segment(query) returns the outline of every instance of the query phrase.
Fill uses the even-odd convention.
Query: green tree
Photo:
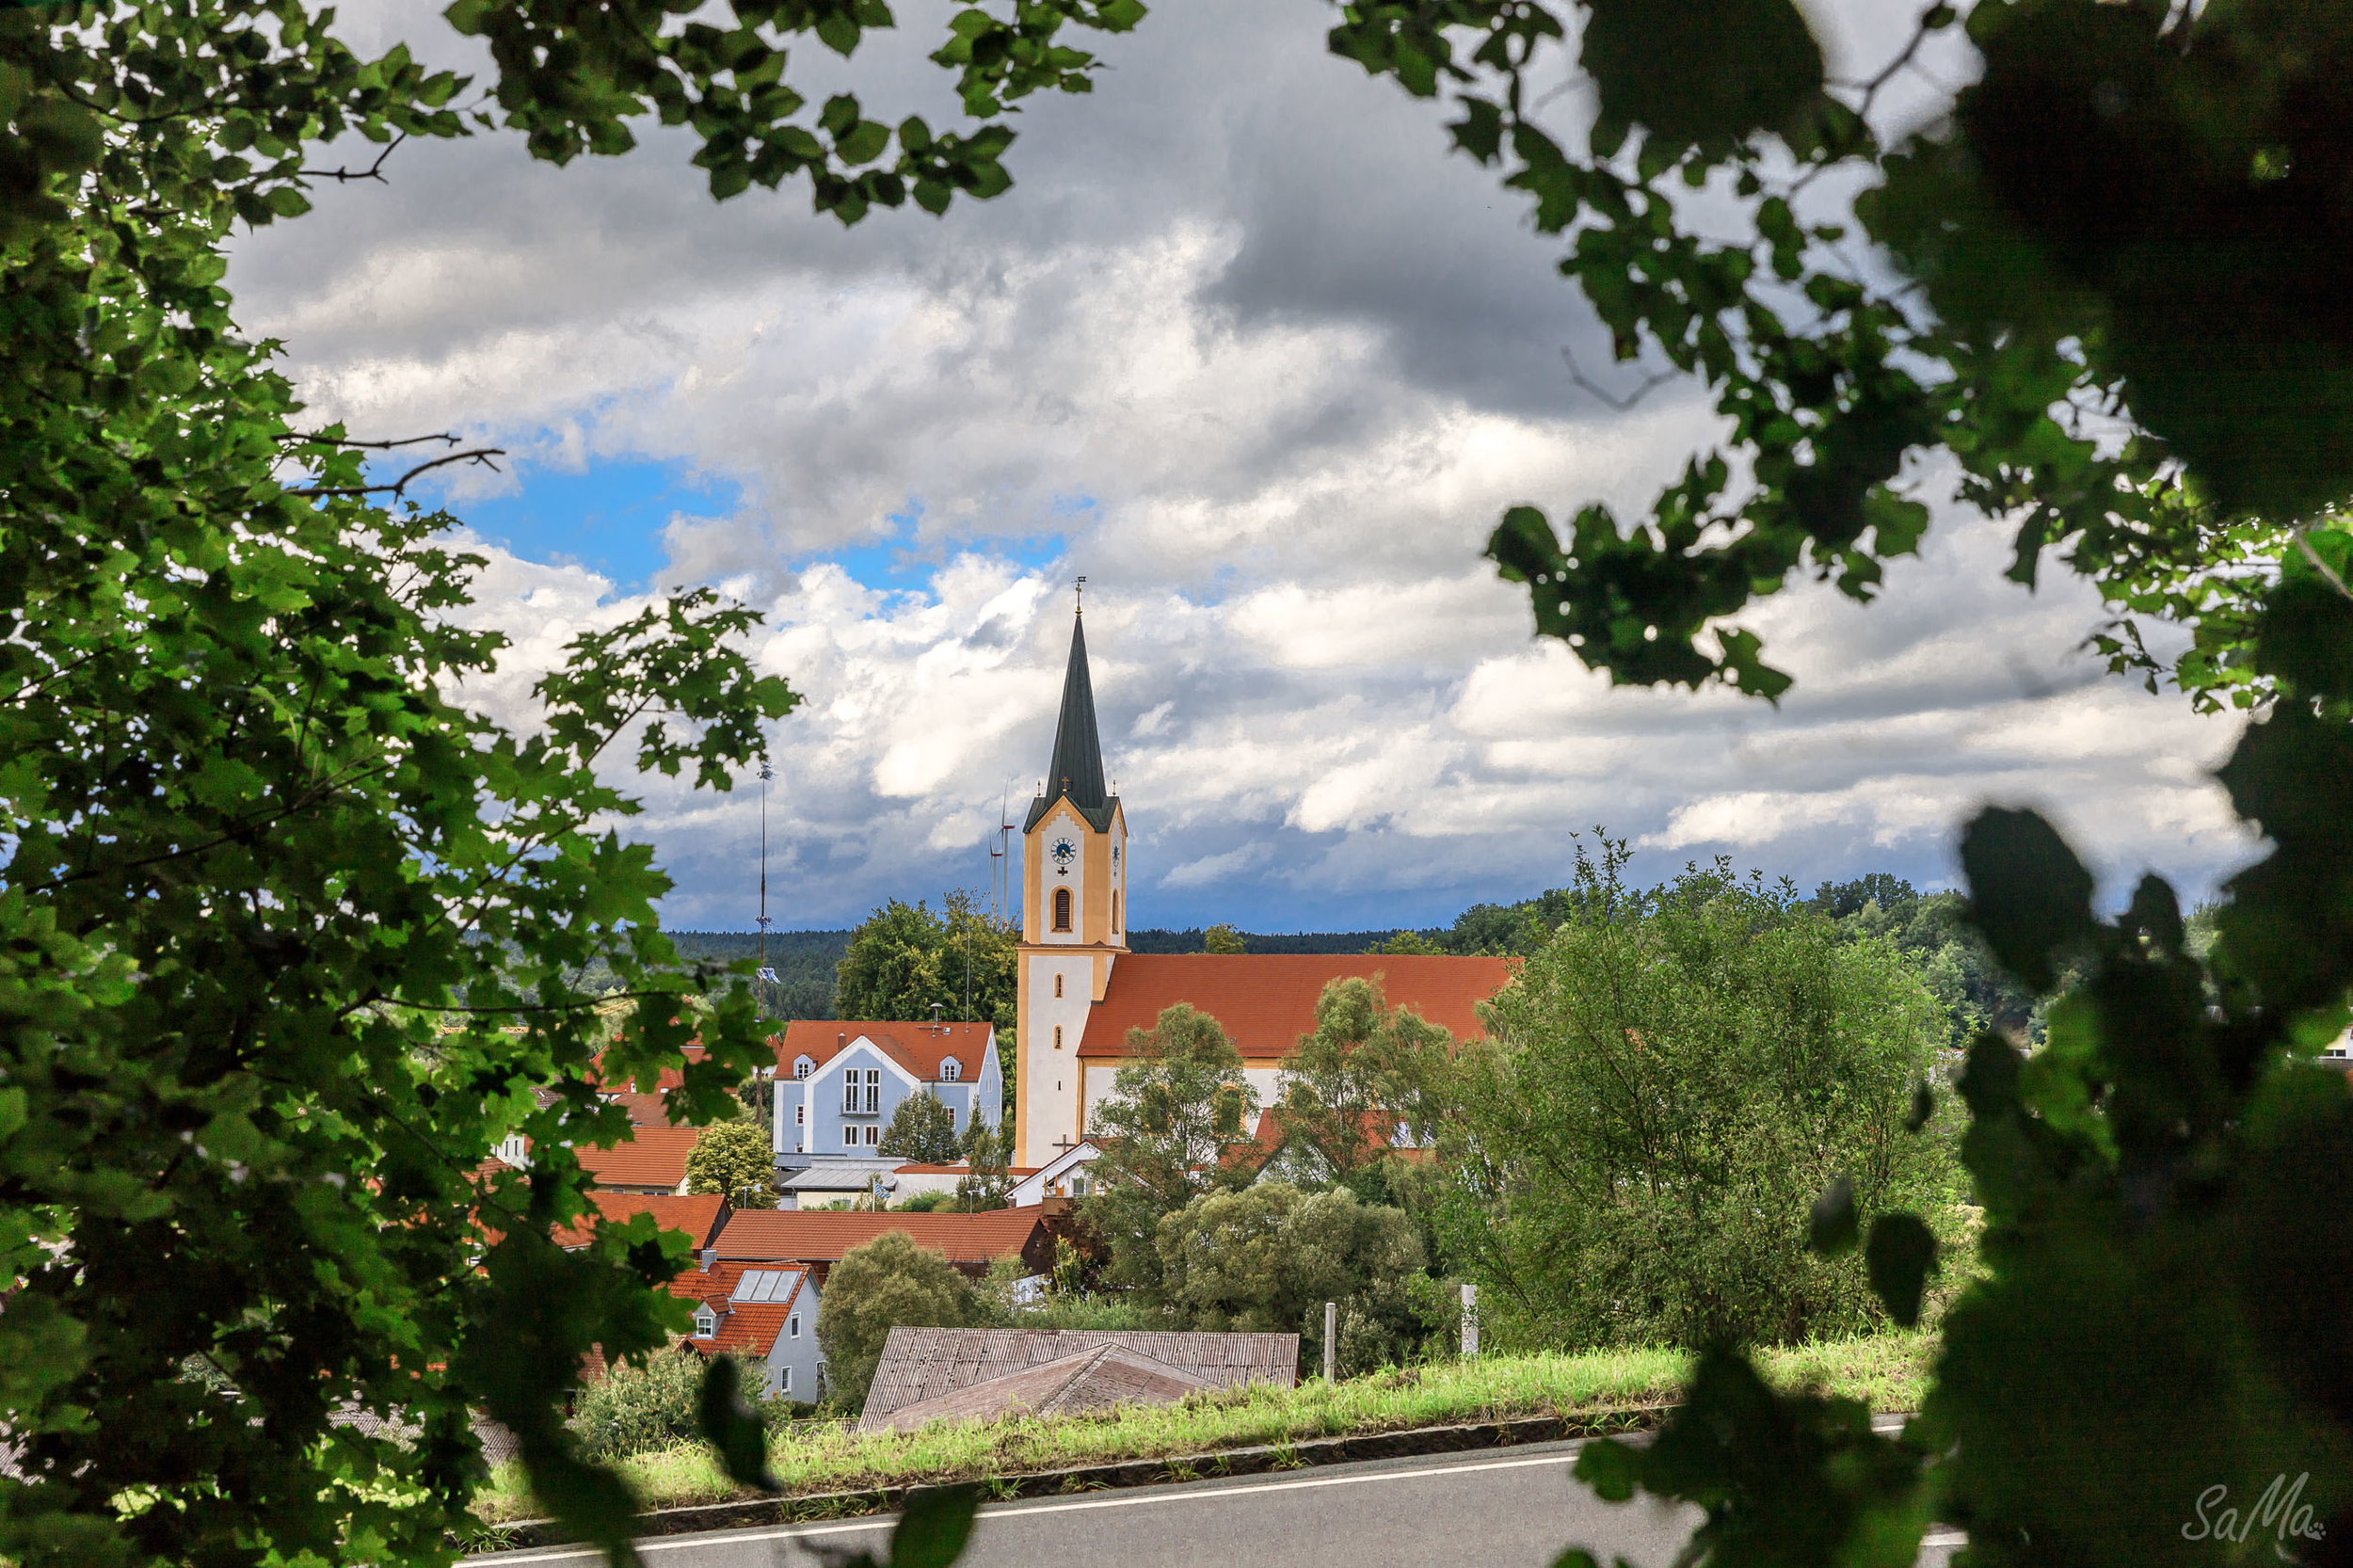
[[[1465,1057],[1457,1128],[1446,1150],[1455,1187],[1445,1227],[1451,1247],[1487,1288],[1498,1331],[1540,1343],[1786,1343],[1865,1329],[1876,1314],[1860,1259],[1817,1257],[1805,1249],[1807,1217],[1818,1193],[1844,1176],[1865,1215],[1938,1203],[1953,1186],[1939,1143],[1905,1133],[1915,1091],[1936,1069],[1944,1028],[1936,1004],[1904,960],[1881,941],[1844,941],[1826,919],[1721,864],[1644,894],[1621,886],[1622,849],[1606,843],[1599,866],[1579,856],[1584,916],[1565,921],[1486,1011],[1497,1048]],[[1947,1201],[1936,1208],[1947,1237],[1960,1218]]]
[[[1016,1069],[1018,926],[996,920],[965,891],[946,894],[943,912],[936,916],[925,902],[911,905],[893,899],[855,929],[837,968],[836,1005],[841,1017],[851,1019],[926,1019],[936,1005],[946,1018],[991,1022],[995,1029],[1002,1089],[1002,1115],[1012,1116],[1016,1104]]]
[[[774,1157],[769,1134],[761,1123],[745,1117],[711,1124],[700,1131],[684,1165],[689,1194],[720,1193],[738,1208],[773,1208],[776,1203]]]
[[[1392,1154],[1401,1130],[1409,1144],[1421,1144],[1433,1134],[1447,1099],[1454,1043],[1449,1033],[1405,1008],[1389,1008],[1378,978],[1338,978],[1326,984],[1316,1003],[1316,1030],[1302,1038],[1283,1067],[1276,1093],[1275,1121],[1284,1137],[1307,1149],[1333,1178],[1353,1185]]]
[[[883,1134],[878,1152],[920,1163],[952,1163],[957,1160],[960,1145],[950,1109],[928,1094],[912,1094],[901,1102]]]
[[[816,1327],[830,1398],[855,1409],[862,1405],[892,1327],[964,1327],[978,1322],[974,1286],[939,1253],[921,1248],[905,1232],[890,1231],[847,1252],[827,1274]]]
[[[1244,1188],[1203,1193],[1160,1220],[1154,1237],[1161,1280],[1148,1295],[1185,1328],[1212,1331],[1299,1332],[1305,1364],[1321,1363],[1325,1302],[1342,1306],[1340,1362],[1351,1374],[1404,1360],[1427,1335],[1423,1248],[1416,1228],[1400,1209],[1364,1205],[1345,1188],[1307,1194],[1281,1181],[1262,1181]]]
[[[969,1122],[960,1141],[958,1152],[968,1170],[958,1180],[953,1208],[962,1212],[990,1211],[1006,1207],[1013,1182],[1010,1166],[1014,1143],[1013,1128],[1009,1117],[994,1127],[977,1116]]]
[[[1085,1200],[1085,1215],[1111,1251],[1112,1281],[1122,1286],[1151,1286],[1159,1276],[1159,1257],[1153,1240],[1160,1220],[1215,1185],[1239,1179],[1227,1163],[1227,1151],[1249,1139],[1258,1104],[1244,1077],[1241,1058],[1216,1020],[1187,1003],[1165,1008],[1150,1031],[1131,1027],[1127,1039],[1128,1057],[1114,1076],[1112,1091],[1092,1112],[1090,1136],[1103,1150],[1089,1169],[1095,1185]]]
[[[1214,954],[1239,954],[1247,952],[1247,941],[1243,935],[1230,924],[1219,923],[1210,926],[1203,934],[1203,952]]]
[[[946,34],[967,122],[936,133],[918,118],[882,123],[845,91],[813,106],[783,81],[786,45],[812,34],[845,55],[887,17],[872,0],[778,8],[747,0],[688,18],[633,0],[593,15],[523,0],[465,0],[447,18],[491,52],[495,91],[461,115],[457,76],[426,72],[405,46],[373,60],[345,47],[332,12],[296,0],[0,8],[0,1416],[17,1457],[0,1480],[0,1560],[109,1562],[424,1560],[444,1556],[481,1469],[469,1411],[485,1408],[515,1432],[537,1497],[585,1537],[624,1555],[632,1500],[616,1479],[584,1463],[560,1419],[592,1344],[616,1359],[658,1346],[683,1306],[659,1287],[684,1260],[648,1218],[566,1253],[551,1240],[585,1210],[588,1184],[569,1148],[622,1137],[595,1083],[682,1070],[681,1115],[723,1114],[728,1088],[761,1059],[754,1009],[739,980],[680,963],[655,914],[669,884],[610,824],[639,808],[616,781],[632,765],[726,789],[759,756],[764,726],[793,703],[738,651],[757,617],[690,592],[574,642],[539,686],[536,722],[511,735],[449,697],[494,665],[502,640],[461,628],[470,575],[481,563],[439,542],[455,520],[406,502],[422,466],[496,456],[409,432],[353,433],[305,422],[274,347],[240,336],[224,282],[231,230],[307,210],[319,144],[358,136],[385,159],[395,142],[512,130],[536,157],[629,148],[632,120],[691,124],[713,195],[807,176],[819,210],[850,220],[910,198],[931,212],[1009,183],[1000,162],[1013,101],[1043,88],[1082,89],[1094,62],[1055,35],[1064,22],[1119,30],[1139,18],[1136,0],[1046,0],[1003,22],[970,9]],[[510,1134],[532,1141],[530,1173],[475,1176]],[[328,1418],[345,1404],[421,1431],[412,1444]],[[636,1001],[609,1043],[590,1009],[606,984]],[[709,992],[717,1005],[696,1022],[706,1054],[686,1062],[682,1000]],[[370,459],[437,441],[439,455],[378,474]]]

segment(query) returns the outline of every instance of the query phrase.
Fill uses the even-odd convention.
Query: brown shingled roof
[[[937,1026],[920,1020],[840,1020],[804,1019],[792,1021],[782,1035],[772,1036],[779,1077],[791,1079],[794,1059],[806,1054],[821,1068],[850,1043],[865,1036],[920,1080],[937,1081],[943,1057],[956,1057],[966,1082],[979,1080],[984,1064],[984,1053],[993,1048],[989,1023],[950,1022]]]
[[[1476,1006],[1509,984],[1516,961],[1502,958],[1414,955],[1126,954],[1115,960],[1103,1000],[1092,1006],[1078,1055],[1086,1059],[1125,1058],[1128,1028],[1151,1029],[1162,1010],[1181,1000],[1214,1017],[1248,1061],[1274,1061],[1289,1056],[1315,1027],[1315,1003],[1328,981],[1347,977],[1378,978],[1390,1007],[1407,1007],[1463,1041],[1483,1034]]]
[[[811,1210],[735,1210],[715,1243],[722,1261],[802,1262],[828,1266],[851,1250],[890,1231],[905,1232],[920,1247],[941,1253],[949,1261],[969,1270],[983,1268],[1000,1256],[1020,1256],[1040,1272],[1050,1266],[1052,1243],[1036,1208],[969,1213],[939,1212],[863,1212]]]
[[[897,1411],[1104,1347],[1116,1347],[1211,1387],[1231,1387],[1260,1381],[1285,1387],[1295,1385],[1299,1341],[1296,1334],[1133,1331],[1037,1331],[901,1327],[891,1329],[871,1387],[859,1429],[865,1432],[891,1424],[888,1418]]]

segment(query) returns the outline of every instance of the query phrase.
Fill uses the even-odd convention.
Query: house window
[[[955,1107],[948,1107],[948,1119],[952,1131],[955,1128],[957,1112]]]
[[[1081,1176],[1073,1176],[1069,1180],[1069,1192],[1073,1198],[1082,1198],[1088,1194],[1088,1178]]]
[[[854,1068],[845,1072],[844,1077],[842,1111],[846,1114],[856,1114],[858,1109],[859,1072]]]
[[[792,1369],[789,1365],[780,1369],[779,1392],[790,1393],[792,1388]]]
[[[879,1123],[868,1123],[865,1127],[865,1135],[864,1142],[867,1146],[872,1147],[878,1144],[881,1128]]]
[[[1053,1048],[1060,1049],[1063,1046],[1063,1026],[1055,1026],[1053,1032]]]
[[[717,1325],[715,1315],[707,1305],[698,1309],[695,1315],[696,1336],[707,1338],[713,1336]]]
[[[959,1081],[960,1077],[960,1064],[953,1057],[942,1059],[940,1066],[940,1080],[948,1082]]]
[[[801,1320],[799,1315],[792,1315],[789,1320],[789,1336],[792,1338],[799,1338],[801,1331],[800,1326]]]
[[[845,1147],[856,1147],[857,1141],[857,1128],[854,1126],[845,1126],[842,1130],[843,1143]]]
[[[796,1059],[794,1064],[793,1075],[796,1080],[804,1080],[810,1076],[814,1065],[813,1061],[805,1055]]]
[[[1054,976],[1054,996],[1059,999],[1064,995],[1064,977],[1059,973]]]
[[[1065,888],[1055,889],[1053,904],[1053,931],[1060,933],[1069,933],[1072,928],[1072,899],[1070,890]]]
[[[795,1104],[795,1126],[806,1125],[806,1105]]]
[[[879,1091],[880,1076],[879,1069],[867,1069],[864,1074],[865,1088],[864,1095],[864,1109],[867,1115],[879,1113]]]

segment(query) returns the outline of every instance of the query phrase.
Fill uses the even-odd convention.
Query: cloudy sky
[[[570,637],[675,583],[716,583],[765,614],[755,655],[808,699],[773,736],[771,909],[786,928],[846,924],[884,899],[984,885],[1001,797],[1016,818],[1046,763],[1080,572],[1107,757],[1135,832],[1135,924],[1321,930],[1444,922],[1470,901],[1520,897],[1565,880],[1573,832],[1602,826],[1635,842],[1645,876],[1720,853],[1804,884],[1875,869],[1946,883],[1956,824],[1982,801],[2041,805],[2118,888],[2151,865],[2198,892],[2250,855],[2209,777],[2236,728],[2106,678],[2078,648],[2103,616],[2096,600],[2055,577],[2036,595],[2003,582],[2000,530],[1948,514],[1869,610],[1807,587],[1753,618],[1799,686],[1778,710],[1728,695],[1616,690],[1530,633],[1527,604],[1478,555],[1502,506],[1608,501],[1633,516],[1711,429],[1703,400],[1669,386],[1623,413],[1572,385],[1561,351],[1599,360],[1602,339],[1515,200],[1447,146],[1439,113],[1324,53],[1321,0],[1170,0],[1131,38],[1111,42],[1096,93],[1033,104],[1020,118],[1011,194],[935,219],[909,209],[846,231],[808,213],[805,186],[712,204],[683,142],[654,131],[632,157],[535,166],[512,136],[399,149],[389,184],[323,188],[316,213],[240,242],[232,277],[248,329],[278,339],[313,409],[373,436],[453,428],[508,448],[511,470],[439,491],[491,558],[472,615],[516,641],[482,702],[526,724],[528,684]],[[650,780],[641,819],[677,880],[671,924],[741,930],[751,923],[759,792],[696,796]],[[907,28],[853,68],[870,116],[955,118],[924,50],[946,8],[909,0]],[[425,6],[345,8],[355,46],[407,40],[424,58],[488,73]],[[794,66],[804,89],[845,78],[813,45]],[[1840,36],[1851,65],[1875,40]]]

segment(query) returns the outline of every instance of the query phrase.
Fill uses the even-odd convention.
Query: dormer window
[[[961,1067],[957,1060],[952,1057],[943,1058],[940,1064],[939,1077],[942,1082],[954,1082],[960,1080]]]
[[[718,1321],[715,1313],[706,1304],[697,1309],[694,1318],[696,1337],[708,1338],[714,1336]]]
[[[804,1055],[796,1058],[793,1064],[793,1077],[796,1080],[808,1079],[814,1070],[813,1059]]]

